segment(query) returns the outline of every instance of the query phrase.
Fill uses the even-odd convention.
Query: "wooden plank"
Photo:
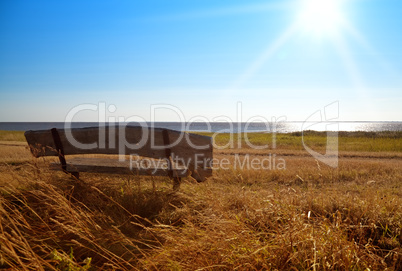
[[[162,161],[155,161],[155,163],[148,166],[144,164],[141,164],[128,161],[121,161],[113,159],[103,158],[74,158],[67,162],[67,171],[72,172],[106,173],[115,174],[125,174],[157,176],[168,176],[167,162]],[[175,165],[173,166],[174,176],[177,177],[187,177],[190,173],[187,168],[182,166]],[[52,163],[52,168],[57,170],[61,170],[60,163]]]
[[[91,153],[96,154],[119,154],[122,152],[129,154],[134,153],[143,156],[157,158],[161,158],[165,157],[162,130],[168,130],[169,140],[172,144],[171,148],[172,152],[180,152],[186,149],[196,149],[198,153],[207,153],[212,151],[212,139],[211,137],[166,129],[156,128],[143,128],[139,126],[110,126],[105,127],[94,127],[71,129],[58,129],[62,144],[66,155]],[[54,144],[52,135],[50,130],[41,130],[37,131],[29,131],[25,132],[25,136],[29,145],[36,149],[33,153],[35,157],[46,156],[57,156],[56,147]]]

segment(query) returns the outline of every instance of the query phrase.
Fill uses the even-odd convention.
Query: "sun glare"
[[[327,35],[332,35],[338,30],[340,25],[342,21],[342,15],[341,4],[342,0],[304,0],[302,3],[301,9],[299,17],[299,24],[302,30],[307,33],[320,36]]]

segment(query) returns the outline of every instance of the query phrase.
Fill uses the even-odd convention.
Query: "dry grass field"
[[[34,159],[29,152],[22,133],[0,131],[0,269],[13,270],[402,270],[402,132],[370,133],[339,133],[339,166],[332,168],[316,160],[304,150],[298,133],[277,135],[275,149],[272,145],[272,134],[251,134],[249,140],[255,145],[271,144],[268,148],[256,150],[246,145],[242,135],[239,139],[243,145],[214,150],[214,158],[229,161],[228,169],[216,169],[210,180],[199,184],[190,179],[185,179],[179,192],[173,192],[168,178],[88,174],[81,174],[81,180],[76,180],[62,173],[48,170],[49,159]],[[252,169],[233,167],[239,157],[253,159],[269,159],[274,164],[284,160],[285,168],[272,165],[271,169]],[[317,151],[325,152],[325,133],[308,132],[304,141]],[[220,146],[227,144],[229,135],[220,135],[214,140]]]

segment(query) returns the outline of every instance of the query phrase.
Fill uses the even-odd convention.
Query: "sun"
[[[338,31],[343,20],[342,4],[343,0],[303,0],[300,9],[300,13],[298,19],[298,23],[302,31],[316,36],[332,35]]]

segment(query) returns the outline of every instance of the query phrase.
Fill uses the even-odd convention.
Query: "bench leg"
[[[178,191],[180,187],[181,182],[181,178],[179,177],[175,177],[177,178],[173,178],[173,189],[174,191]]]

